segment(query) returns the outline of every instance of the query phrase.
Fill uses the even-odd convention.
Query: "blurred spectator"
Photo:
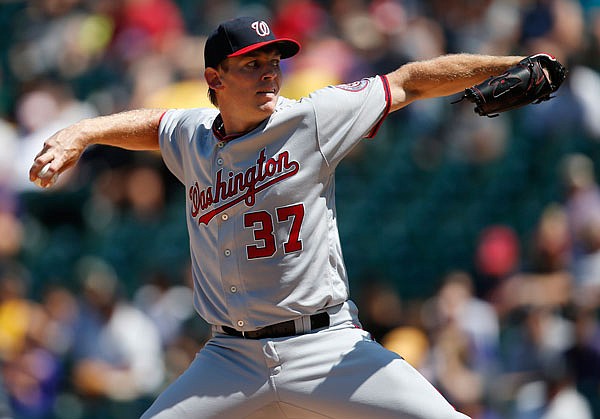
[[[96,179],[92,196],[85,208],[84,216],[94,234],[94,238],[89,247],[90,252],[107,260],[116,270],[127,292],[130,296],[141,284],[145,275],[155,270],[174,271],[171,264],[174,260],[181,261],[188,250],[186,246],[172,246],[166,250],[165,242],[177,228],[168,211],[167,204],[166,186],[162,175],[156,166],[155,156],[148,156],[143,161],[122,167],[108,170]]]
[[[366,281],[364,287],[360,292],[361,322],[366,330],[370,332],[374,339],[378,341],[389,332],[399,326],[407,323],[407,319],[403,318],[403,310],[401,298],[391,285],[383,281],[372,278]]]
[[[6,388],[17,417],[46,418],[136,417],[139,409],[111,411],[104,402],[134,404],[161,381],[174,379],[185,369],[207,337],[207,326],[190,317],[189,290],[175,267],[183,271],[186,248],[187,235],[172,202],[179,194],[160,172],[160,157],[153,156],[141,164],[122,154],[89,153],[74,176],[62,178],[57,193],[42,194],[29,183],[25,168],[48,135],[75,120],[132,107],[208,107],[201,52],[207,29],[215,22],[255,11],[273,18],[277,34],[303,39],[302,53],[286,69],[285,96],[299,98],[318,88],[392,70],[401,63],[456,51],[523,55],[547,50],[569,66],[569,76],[555,99],[489,120],[475,116],[470,107],[448,106],[450,99],[424,101],[392,116],[379,135],[381,153],[352,155],[350,175],[337,185],[355,193],[339,196],[340,229],[347,232],[348,254],[361,256],[348,261],[350,278],[385,266],[390,275],[359,290],[365,327],[385,345],[439,380],[440,388],[475,417],[553,417],[564,399],[574,401],[566,418],[588,417],[580,395],[586,396],[595,417],[600,417],[598,308],[600,304],[600,196],[595,175],[600,134],[600,3],[596,0],[485,1],[347,0],[257,1],[103,0],[37,0],[28,2],[4,2],[0,8],[0,24],[6,30],[0,44],[1,99],[0,142],[0,344]],[[116,301],[114,279],[90,285],[85,298],[68,290],[75,279],[59,275],[50,286],[40,283],[50,275],[71,272],[69,261],[89,252],[110,261],[128,295],[135,296],[136,309],[121,293]],[[452,219],[454,231],[469,231],[457,241],[439,226],[436,208],[454,208],[465,217]],[[386,229],[375,245],[362,240],[366,213]],[[433,264],[447,270],[463,269],[431,299],[435,278]],[[485,358],[499,369],[491,379],[481,371],[482,347],[493,342],[501,351]],[[474,277],[466,281],[467,265],[459,258],[439,258],[440,250],[470,255],[475,243]],[[353,202],[363,191],[386,196],[384,209]],[[144,348],[137,348],[128,325],[130,317],[147,329]],[[133,366],[130,353],[148,349],[145,344],[155,345],[146,361],[160,368]],[[552,170],[565,152],[571,152],[560,163],[564,206],[556,205],[559,184]],[[473,177],[458,178],[442,170],[448,163],[467,169]],[[59,208],[64,199],[83,204],[66,215]],[[435,195],[440,179],[459,193]],[[416,319],[410,308],[419,306],[424,297],[426,319]],[[65,380],[73,354],[76,360],[73,381]],[[562,369],[559,354],[565,351],[572,370]],[[115,380],[112,394],[96,379]],[[137,388],[136,374],[144,375],[145,388]],[[516,182],[529,185],[512,194]],[[571,325],[567,312],[573,307],[576,314]],[[366,245],[375,257],[363,257]],[[72,188],[84,184],[89,177],[92,187]],[[485,192],[471,197],[470,188]],[[491,185],[484,179],[499,178]]]
[[[470,349],[470,367],[481,373],[489,373],[496,367],[494,364],[496,360],[499,341],[499,321],[493,307],[487,302],[475,296],[472,277],[468,273],[461,271],[448,273],[442,280],[442,284],[435,297],[426,302],[423,308],[424,322],[432,333],[456,335],[462,334],[461,339],[466,339],[465,346]],[[456,328],[456,331],[444,331]]]
[[[89,403],[99,399],[121,403],[131,402],[155,394],[163,383],[164,377],[164,363],[159,331],[149,318],[120,295],[118,281],[114,271],[103,261],[95,259],[83,259],[79,267],[83,290],[83,298],[80,309],[80,317],[74,342],[73,382],[75,391]],[[102,417],[108,413],[106,410],[87,412],[86,417]],[[140,415],[144,408],[139,405],[136,415]]]
[[[588,41],[585,47],[584,54],[582,54],[582,59],[583,63],[593,69],[599,70],[600,66],[600,8],[596,1],[597,0],[592,0],[588,1],[582,0],[582,4],[584,5],[584,14],[586,21],[586,26],[588,37]]]
[[[11,409],[5,387],[3,383],[2,375],[0,375],[0,419],[13,419],[12,409]]]
[[[575,340],[572,346],[566,350],[565,355],[567,366],[572,373],[572,377],[577,389],[585,396],[591,407],[595,417],[600,417],[600,325],[597,318],[596,311],[587,307],[576,307],[574,315],[575,331]]]
[[[542,308],[546,308],[550,310],[566,308],[573,299],[573,277],[569,269],[571,242],[569,234],[567,216],[562,206],[555,204],[550,204],[543,211],[533,232],[525,265],[520,271],[508,277],[501,285],[495,294],[494,303],[501,317],[510,316],[515,311]]]
[[[19,192],[34,190],[40,190],[30,182],[28,173],[31,163],[46,139],[60,129],[79,120],[98,115],[93,106],[88,103],[77,100],[73,95],[68,85],[54,81],[46,80],[37,83],[19,98],[16,111],[18,127],[20,134],[16,153],[13,157],[13,172],[10,177],[10,184]],[[57,187],[73,176],[74,171],[61,177]]]
[[[293,65],[294,69],[286,78],[286,82],[282,90],[282,94],[290,97],[299,99],[307,95],[316,89],[329,85],[333,85],[338,84],[346,80],[353,71],[356,64],[350,49],[347,45],[336,38],[324,36],[323,38],[313,41],[309,50],[295,61]],[[318,62],[320,69],[318,72],[313,71]]]
[[[0,207],[0,230],[3,234],[0,234],[0,265],[4,263],[12,264],[11,262],[16,261],[21,254],[25,237],[25,229],[23,224],[16,214],[16,208],[9,208],[13,205],[9,205],[8,211],[7,211]]]
[[[560,419],[567,418],[590,419],[594,417],[588,402],[567,379],[564,379],[550,382],[548,391],[549,395],[549,403],[541,419]]]
[[[563,364],[556,364],[566,349],[571,346],[574,341],[574,326],[554,309],[546,306],[527,306],[517,311],[513,312],[511,318],[506,321],[504,327],[501,358],[505,389],[501,393],[513,395],[518,410],[523,408],[519,406],[520,400],[517,394],[531,388],[528,384],[536,382],[542,378],[544,374]],[[537,406],[544,404],[532,400],[531,403]]]
[[[295,39],[302,44],[311,39],[315,39],[321,36],[326,29],[326,25],[328,17],[324,9],[316,2],[312,0],[297,0],[293,1],[287,0],[280,1],[275,1],[275,15],[273,21],[273,31],[280,37]]]
[[[566,213],[568,219],[569,231],[572,243],[572,255],[574,264],[585,252],[584,240],[587,229],[599,218],[600,210],[600,189],[596,180],[594,162],[584,154],[576,153],[563,156],[560,166],[560,175],[564,191],[564,197]]]
[[[425,302],[422,311],[423,322],[432,340],[430,355],[425,367],[425,373],[451,401],[464,413],[473,417],[485,417],[494,413],[484,405],[487,395],[487,381],[496,373],[498,366],[499,322],[493,307],[487,302],[475,296],[473,280],[469,273],[462,271],[456,271],[446,274],[436,295]]]
[[[444,140],[449,150],[449,155],[452,159],[469,162],[476,164],[485,164],[501,158],[504,154],[508,145],[509,139],[509,121],[504,118],[485,119],[472,117],[473,112],[471,106],[460,106],[454,116],[453,121],[453,129],[447,131],[444,135]]]
[[[455,52],[470,51],[482,53],[493,51],[495,42],[501,43],[504,37],[510,38],[511,31],[516,25],[516,17],[505,11],[500,13],[503,9],[498,7],[498,3],[490,0],[475,2],[464,0],[457,0],[452,2],[432,1],[432,7],[435,17],[444,27],[449,44],[449,51]],[[505,27],[499,27],[500,20]],[[504,17],[502,21],[499,16]]]
[[[14,18],[10,23],[14,37],[9,52],[10,64],[12,72],[21,82],[29,82],[50,74],[58,74],[66,79],[74,78],[88,70],[96,63],[95,59],[110,39],[111,33],[110,22],[105,23],[101,20],[87,20],[92,16],[78,7],[80,0],[68,0],[52,1],[36,0],[29,3],[15,14]],[[85,40],[93,40],[97,46],[91,49]],[[103,35],[105,31],[109,33]]]
[[[469,337],[457,324],[453,323],[440,328],[435,332],[429,360],[424,373],[448,399],[456,408],[470,417],[484,417],[489,414],[484,404],[485,394],[485,377],[482,372],[477,370],[475,356]]]
[[[520,245],[518,236],[514,230],[508,226],[496,225],[488,227],[481,232],[476,251],[476,265],[479,273],[487,277],[498,278],[503,278],[515,272],[519,265],[519,261]]]
[[[547,274],[555,272],[563,272],[569,268],[571,261],[571,256],[572,240],[569,230],[569,215],[561,205],[555,204],[550,204],[544,210],[541,215],[533,235],[531,251],[529,258],[531,271],[536,273]]]
[[[575,281],[575,288],[574,302],[583,307],[600,308],[600,219],[595,220],[591,220],[583,231],[580,238],[582,246],[582,250],[583,254],[576,260],[573,266],[573,273]]]
[[[11,399],[14,412],[17,417],[36,419],[50,419],[52,410],[57,399],[64,372],[61,358],[35,340],[27,340],[16,356],[4,365],[3,372],[6,379],[6,385]]]
[[[21,352],[29,338],[38,333],[43,323],[43,314],[39,305],[27,298],[27,289],[28,273],[23,267],[16,263],[4,262],[0,267],[0,357],[4,360],[11,360]]]
[[[152,318],[160,332],[164,349],[164,354],[166,381],[171,382],[181,375],[188,367],[201,347],[207,342],[211,335],[211,326],[195,314],[191,298],[192,285],[191,265],[188,263],[180,285],[172,279],[158,272],[155,277],[150,279],[148,285],[141,287],[136,293],[134,302]]]
[[[27,272],[16,264],[10,265],[4,264],[0,272],[0,356],[2,360],[2,373],[5,379],[6,388],[16,417],[37,418],[47,418],[57,395],[58,387],[62,373],[60,358],[44,346],[44,336],[46,317],[41,305],[27,298]]]
[[[173,41],[184,33],[184,23],[180,11],[175,2],[168,0],[125,0],[115,12],[116,29],[114,45],[120,56],[124,57],[127,62],[132,61],[143,56],[150,51],[165,51],[171,48]]]
[[[168,60],[167,56],[156,54],[147,54],[143,57],[141,57],[133,63],[130,68],[130,72],[132,79],[133,88],[128,106],[132,108],[138,108],[142,107],[148,102],[150,97],[158,91],[165,89],[174,82],[175,76],[175,68]],[[151,72],[147,71],[148,68],[153,68]]]
[[[195,315],[195,311],[192,302],[192,289],[186,285],[176,285],[165,275],[157,272],[154,277],[149,280],[147,284],[139,287],[134,296],[134,303],[153,320],[157,327],[161,337],[162,342],[165,347],[170,345],[183,333],[184,323]]]
[[[17,156],[18,142],[18,138],[17,131],[14,125],[2,118],[0,118],[0,149],[3,151],[0,154],[0,191],[1,201],[4,202],[4,195],[9,193],[12,189],[11,181],[13,176],[13,168],[14,160]],[[0,208],[4,207],[4,203],[0,204]]]
[[[47,348],[55,354],[64,357],[68,357],[72,351],[74,343],[76,326],[78,321],[79,311],[76,296],[68,289],[61,285],[50,285],[46,287],[41,298],[41,302],[46,318],[41,338]]]
[[[555,359],[548,359],[541,372],[539,379],[524,384],[518,391],[513,416],[518,419],[538,418],[543,419],[564,419],[568,418],[593,419],[593,413],[587,400],[577,389],[574,384],[571,372],[563,357],[558,355]]]
[[[202,53],[205,37],[182,36],[174,40],[175,44],[172,49],[161,54],[152,54],[140,60],[130,67],[134,85],[134,91],[131,98],[131,106],[137,103],[140,107],[173,108],[212,107],[207,95],[208,86],[203,78],[198,76],[203,73],[204,65]],[[148,65],[152,66],[155,71],[147,72]]]
[[[535,133],[534,138],[544,138],[548,140],[559,141],[566,136],[576,137],[585,134],[597,139],[599,132],[598,121],[600,114],[600,109],[594,99],[600,92],[600,75],[597,70],[586,66],[581,58],[586,44],[585,37],[586,31],[583,7],[578,0],[549,0],[533,2],[525,12],[522,22],[522,33],[523,51],[527,54],[543,51],[552,51],[555,56],[569,67],[569,75],[564,86],[557,95],[561,100],[548,102],[548,106],[540,107],[529,107],[523,110],[524,119]]]
[[[388,349],[400,355],[410,364],[419,371],[423,372],[425,367],[430,345],[429,339],[424,331],[417,327],[411,326],[400,326],[391,330],[383,336],[380,343]]]

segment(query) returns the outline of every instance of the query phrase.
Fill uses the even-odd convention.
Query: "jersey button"
[[[217,147],[219,148],[223,148],[225,144],[225,142],[221,141],[217,143]]]
[[[217,160],[217,164],[220,166],[223,165],[224,162],[222,158],[218,158]]]
[[[224,255],[226,256],[230,256],[231,254],[231,250],[227,249],[224,251]]]
[[[243,322],[245,321],[239,320],[237,323],[237,324],[239,327],[243,327],[245,323]]]
[[[237,288],[236,286],[232,286],[231,285],[230,290],[232,293],[236,293],[237,292]]]
[[[228,215],[226,214],[222,214],[221,218],[223,221],[227,221],[228,219]]]

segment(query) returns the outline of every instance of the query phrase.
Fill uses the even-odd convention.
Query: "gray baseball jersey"
[[[254,130],[239,136],[224,137],[219,131],[220,118],[216,109],[171,110],[162,117],[159,130],[161,151],[168,167],[185,186],[196,310],[213,326],[214,335],[199,352],[188,369],[164,391],[144,414],[143,419],[252,418],[324,419],[401,418],[443,419],[467,417],[455,411],[433,386],[398,355],[383,348],[360,328],[356,307],[348,297],[348,284],[337,230],[334,191],[334,170],[342,158],[363,138],[373,136],[390,108],[390,91],[386,77],[375,77],[346,85],[324,88],[299,101],[280,98],[274,113]],[[223,326],[246,332],[291,319],[301,334],[248,339],[232,336]],[[310,314],[328,313],[329,327],[311,328]]]
[[[166,165],[187,188],[187,221],[190,238],[196,310],[210,324],[226,325],[246,332],[343,303],[348,297],[348,284],[337,231],[334,192],[334,171],[338,163],[362,138],[372,136],[389,108],[389,88],[385,77],[377,77],[350,84],[322,89],[299,101],[280,98],[274,114],[254,130],[241,136],[223,137],[216,128],[218,111],[209,109],[175,110],[166,113],[160,123],[160,146]]]

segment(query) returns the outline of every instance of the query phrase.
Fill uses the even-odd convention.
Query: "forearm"
[[[67,128],[71,132],[68,134],[76,138],[84,147],[93,144],[109,145],[131,150],[159,150],[158,135],[158,128],[161,116],[166,111],[162,109],[140,109],[89,119],[83,120]]]
[[[59,131],[46,140],[42,149],[35,158],[29,173],[30,180],[35,182],[40,181],[40,186],[47,187],[52,183],[53,176],[63,172],[74,165],[88,146],[95,144],[114,146],[131,150],[159,150],[158,130],[160,119],[165,110],[159,109],[142,109],[118,113],[111,115],[82,120],[70,126]],[[40,171],[47,166],[47,171]]]
[[[496,56],[465,54],[449,54],[425,61],[412,62],[404,65],[395,71],[387,75],[392,93],[392,110],[398,109],[416,100],[452,95],[482,81],[490,76],[500,74],[524,58],[519,56]]]

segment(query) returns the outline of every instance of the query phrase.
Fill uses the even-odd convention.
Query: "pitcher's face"
[[[281,80],[280,53],[275,49],[260,49],[240,56],[227,58],[219,70],[219,77],[222,85],[218,92],[219,108],[226,106],[229,110],[233,104],[237,112],[244,113],[244,118],[256,115],[262,119],[266,118],[274,112],[279,96]]]

